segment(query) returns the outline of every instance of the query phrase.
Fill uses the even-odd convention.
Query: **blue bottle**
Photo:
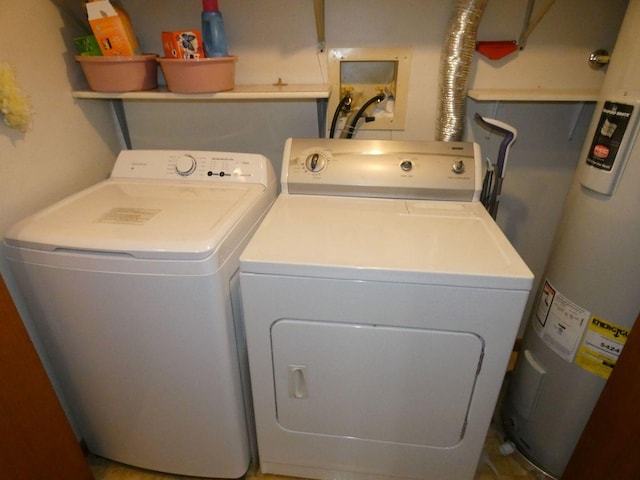
[[[228,56],[227,40],[223,22],[223,18],[218,6],[218,0],[203,0],[202,23],[202,32],[205,54],[206,57],[224,57]]]

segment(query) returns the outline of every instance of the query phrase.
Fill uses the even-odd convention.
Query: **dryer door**
[[[284,429],[299,432],[437,447],[453,447],[463,438],[467,415],[483,350],[483,339],[472,333],[422,329],[293,320],[279,320],[271,329],[273,353],[275,390],[278,422]]]

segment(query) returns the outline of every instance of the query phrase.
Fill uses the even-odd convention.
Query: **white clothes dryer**
[[[318,479],[387,479],[472,480],[534,277],[479,201],[482,161],[478,146],[470,143],[418,142],[318,139],[289,139],[285,145],[280,195],[240,257],[240,282],[248,347],[261,471]]]
[[[110,178],[70,197],[16,224],[5,237],[5,251],[71,412],[72,422],[92,453],[127,464],[153,470],[204,477],[238,478],[245,473],[250,463],[250,434],[252,427],[246,346],[239,314],[238,256],[276,196],[277,182],[270,162],[261,155],[222,152],[137,150],[120,152]]]

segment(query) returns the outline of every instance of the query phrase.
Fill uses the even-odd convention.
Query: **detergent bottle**
[[[222,15],[218,6],[218,0],[203,0],[202,23],[202,32],[205,54],[206,57],[224,57],[228,56],[227,41]]]

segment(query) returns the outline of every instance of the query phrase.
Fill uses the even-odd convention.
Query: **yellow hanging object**
[[[30,129],[32,109],[30,103],[17,86],[15,72],[12,66],[5,62],[0,62],[0,110],[4,117],[4,121],[7,126],[18,130],[24,133]]]

